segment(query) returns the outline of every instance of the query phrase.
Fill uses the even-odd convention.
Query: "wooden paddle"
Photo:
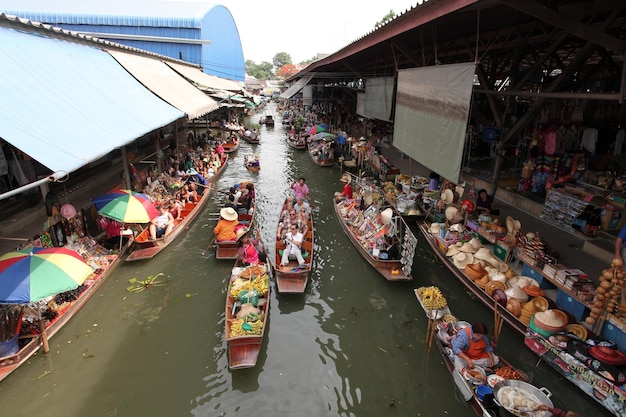
[[[209,248],[213,245],[215,241],[215,236],[209,243],[206,248],[202,251],[202,256],[205,256],[206,253]]]

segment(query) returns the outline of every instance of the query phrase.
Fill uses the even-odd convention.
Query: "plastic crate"
[[[557,298],[556,302],[559,308],[569,313],[575,317],[579,321],[584,320],[590,312],[589,308],[579,301],[565,292],[559,289],[557,292]]]

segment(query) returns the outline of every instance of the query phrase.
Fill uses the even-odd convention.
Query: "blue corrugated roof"
[[[0,11],[33,20],[50,23],[87,24],[126,26],[195,27],[200,27],[201,20],[214,5],[208,2],[153,0],[87,0],[83,1],[69,0],[0,0]]]
[[[71,172],[94,160],[106,155],[113,149],[130,143],[144,135],[183,117],[184,113],[161,100],[144,87],[108,54],[99,48],[0,27],[0,71],[3,81],[0,85],[0,137],[26,153],[53,171]]]

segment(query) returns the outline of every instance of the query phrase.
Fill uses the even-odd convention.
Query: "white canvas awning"
[[[204,73],[198,68],[172,62],[164,61],[164,63],[186,78],[190,80],[202,88],[202,87],[215,90],[225,90],[227,91],[238,92],[242,90],[242,86],[234,81],[211,75]]]
[[[189,119],[198,118],[219,108],[217,102],[198,89],[160,60],[113,50],[107,50],[124,68],[155,94],[168,103],[186,113]]]
[[[311,76],[306,76],[299,79],[295,83],[282,93],[278,97],[288,99],[296,94],[306,86],[313,77],[313,75],[309,75]]]

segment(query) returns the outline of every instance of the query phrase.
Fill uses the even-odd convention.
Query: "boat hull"
[[[129,240],[119,253],[115,260],[109,264],[109,266],[96,276],[86,290],[82,292],[78,298],[70,303],[70,306],[57,316],[55,320],[46,327],[46,334],[48,340],[54,336],[87,302],[96,292],[99,288],[106,280],[120,262],[131,246],[132,242]],[[0,358],[0,381],[4,379],[37,352],[43,345],[43,341],[41,335],[37,335],[33,337],[13,355],[7,356]]]
[[[388,281],[409,281],[413,279],[411,275],[408,275],[403,272],[402,273],[403,265],[400,260],[381,260],[374,257],[362,247],[358,238],[350,226],[346,222],[339,210],[339,205],[335,202],[333,202],[336,216],[342,228],[350,240],[362,257]],[[392,271],[399,271],[399,273],[395,273]]]
[[[263,315],[262,326],[259,334],[251,335],[243,335],[235,336],[231,327],[237,319],[235,310],[241,307],[241,302],[237,300],[231,295],[230,286],[234,278],[234,273],[228,280],[229,284],[227,290],[225,312],[225,334],[228,350],[227,356],[230,369],[241,369],[254,367],[256,365],[261,349],[267,323],[269,319],[270,287],[269,283],[272,273],[272,266],[268,263],[264,265],[268,276],[267,292],[259,298],[259,302],[257,306],[261,311]],[[241,261],[237,258],[234,270],[242,266]]]
[[[181,213],[182,218],[175,221],[174,227],[169,235],[154,240],[150,240],[149,229],[145,228],[134,240],[133,250],[125,260],[129,262],[153,258],[164,249],[181,234],[186,231],[190,224],[194,220],[210,198],[212,182],[219,177],[226,167],[228,159],[228,156],[223,156],[221,165],[219,170],[210,180],[207,188],[198,202],[192,203],[186,203]]]
[[[280,293],[304,293],[311,275],[313,254],[314,254],[314,230],[312,216],[309,216],[308,230],[304,237],[302,248],[308,252],[307,258],[305,258],[306,266],[302,267],[298,265],[296,261],[292,260],[285,266],[281,266],[282,256],[281,251],[287,248],[281,239],[277,238],[275,246],[275,274],[277,289]],[[287,200],[285,200],[280,213],[287,209]]]

